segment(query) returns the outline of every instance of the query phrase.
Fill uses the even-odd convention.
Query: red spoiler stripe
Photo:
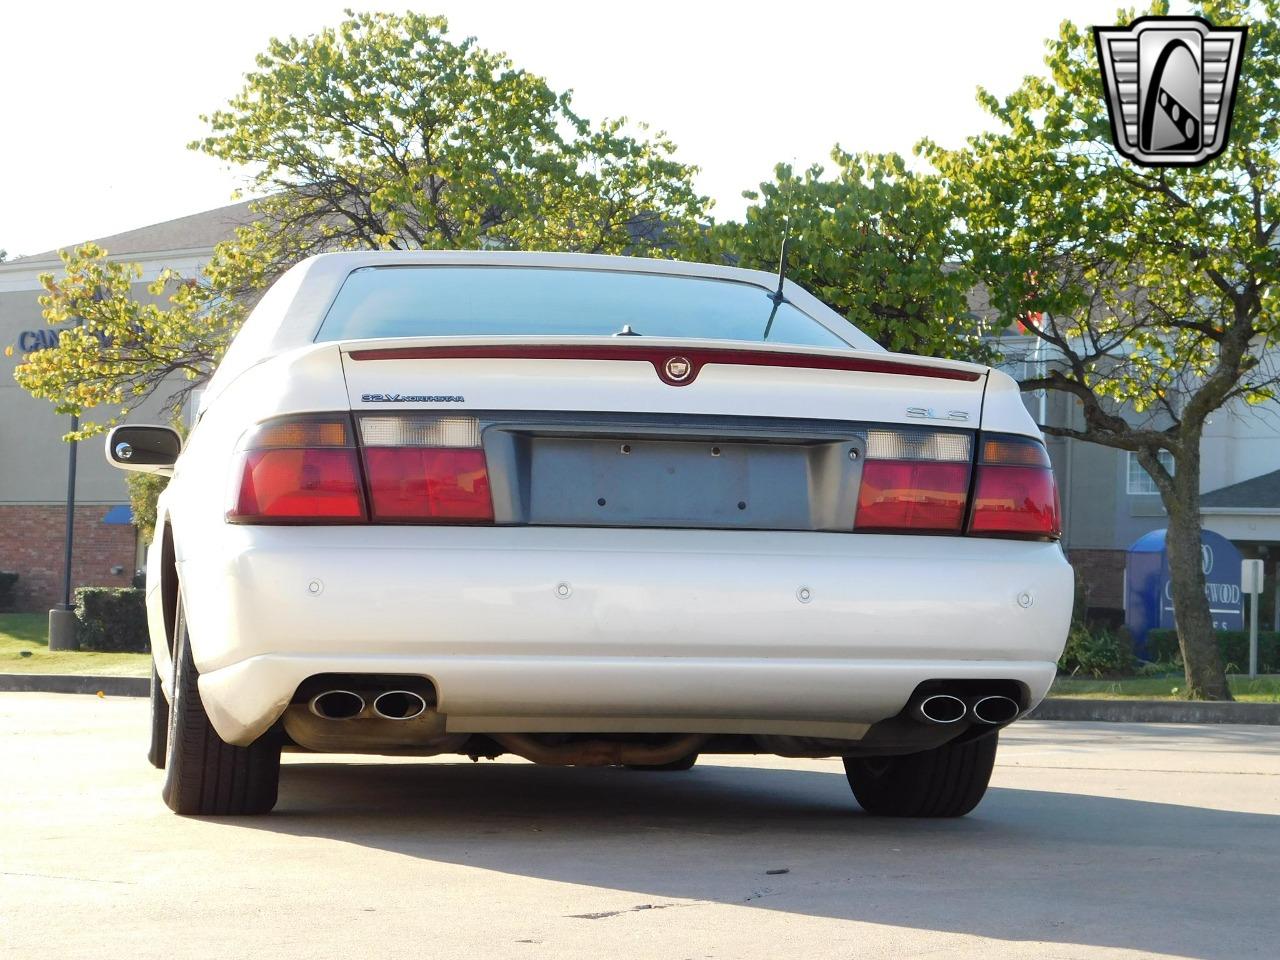
[[[486,359],[647,361],[652,364],[660,379],[672,386],[682,386],[693,382],[704,365],[713,364],[813,369],[892,374],[971,382],[980,379],[980,373],[901,361],[785,353],[771,351],[695,348],[687,350],[641,346],[519,346],[488,345],[484,346],[442,346],[364,349],[350,351],[349,356],[356,361],[379,360]],[[668,373],[668,361],[688,361],[688,373],[675,380]]]

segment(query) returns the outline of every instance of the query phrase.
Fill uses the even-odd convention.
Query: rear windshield
[[[768,324],[774,305],[766,289],[749,283],[665,275],[555,268],[462,266],[366,267],[351,272],[318,330],[317,341],[375,338],[486,336],[611,336],[628,328],[639,336],[762,342],[768,325],[768,342],[828,347],[850,347],[849,343],[785,301]]]

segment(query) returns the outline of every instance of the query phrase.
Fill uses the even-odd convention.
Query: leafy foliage
[[[157,503],[159,496],[167,486],[170,478],[159,474],[129,473],[126,477],[130,500],[133,524],[137,527],[143,543],[150,544],[154,538],[154,532],[158,514]]]
[[[959,211],[939,176],[911,171],[898,154],[850,154],[837,146],[831,154],[835,174],[829,178],[820,164],[796,174],[788,164],[777,164],[774,179],[743,195],[754,201],[743,223],[722,224],[716,232],[720,247],[744,266],[777,271],[782,237],[789,232],[787,276],[811,290],[865,333],[889,349],[916,354],[975,358],[983,353],[980,328],[965,299],[974,278],[960,262],[963,238],[955,228]]]
[[[1076,624],[1071,627],[1064,651],[1058,663],[1059,670],[1073,674],[1085,673],[1096,678],[1125,675],[1132,671],[1135,661],[1131,640],[1124,631],[1092,630],[1081,624]]]
[[[112,261],[105,250],[91,243],[63,254],[64,275],[43,274],[39,279],[46,292],[39,298],[47,322],[60,328],[57,346],[25,355],[14,371],[16,381],[34,396],[52,401],[58,413],[79,415],[95,407],[109,407],[112,413],[102,422],[86,422],[66,439],[83,439],[125,419],[133,406],[163,388],[171,390],[169,405],[177,409],[192,389],[207,379],[245,314],[245,304],[223,296],[208,280],[184,279],[167,268],[147,286],[150,298],[136,298],[133,286],[142,276],[139,265]],[[217,257],[211,270],[219,269]]]
[[[134,588],[79,587],[75,592],[77,625],[76,631],[79,648],[84,651],[145,653],[150,650],[145,605],[145,591]]]
[[[212,133],[191,146],[252,171],[251,188],[267,197],[258,203],[266,221],[256,246],[290,257],[337,247],[390,248],[528,248],[612,253],[657,251],[660,233],[694,228],[709,204],[692,189],[693,169],[674,160],[675,147],[662,133],[650,136],[643,124],[632,133],[622,118],[593,123],[573,111],[570,93],[553,91],[543,78],[516,68],[506,56],[479,48],[474,38],[452,41],[444,17],[361,13],[315,35],[272,41],[227,107],[206,117]]]

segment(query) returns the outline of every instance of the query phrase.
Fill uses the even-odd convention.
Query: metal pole
[[[67,481],[63,597],[63,610],[71,610],[73,544],[74,536],[74,514],[77,461],[77,441],[72,441],[69,445],[68,476]],[[72,414],[72,432],[78,430],[78,415]]]
[[[69,446],[66,509],[64,568],[62,603],[49,611],[48,625],[48,650],[53,651],[72,651],[78,649],[77,624],[71,600],[75,494],[77,451],[77,444],[73,441]],[[78,430],[78,416],[72,416],[72,431]]]
[[[1250,594],[1250,635],[1249,676],[1251,680],[1257,677],[1258,651],[1258,610],[1261,594],[1260,590]],[[1262,583],[1256,584],[1260,588]]]

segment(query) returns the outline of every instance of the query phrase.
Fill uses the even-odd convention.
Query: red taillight
[[[1037,538],[1057,538],[1061,535],[1060,512],[1056,483],[1047,454],[1042,444],[1029,438],[1002,437],[984,439],[979,460],[969,531],[973,535]]]
[[[234,522],[324,522],[358,522],[366,518],[357,457],[349,421],[342,417],[308,418],[263,423],[249,432],[241,443],[232,502],[226,518]]]
[[[468,417],[376,416],[358,418],[360,444],[348,414],[294,416],[266,422],[250,430],[241,441],[227,520],[238,523],[493,522],[493,505],[477,420]]]
[[[494,518],[484,452],[478,449],[409,448],[367,448],[364,454],[369,485],[372,519],[420,521],[439,519],[490,521]]]
[[[969,484],[972,456],[972,434],[957,432],[902,429],[868,429],[854,530],[865,532],[901,532],[957,534],[962,530]]]
[[[484,452],[480,447],[479,423],[472,417],[408,416],[365,416],[359,420],[372,517],[375,522],[493,521],[493,507]]]
[[[858,501],[855,529],[862,531],[896,531],[909,530],[918,532],[959,533],[962,527],[968,489],[970,467],[969,463],[883,460],[868,460],[864,465]]]

